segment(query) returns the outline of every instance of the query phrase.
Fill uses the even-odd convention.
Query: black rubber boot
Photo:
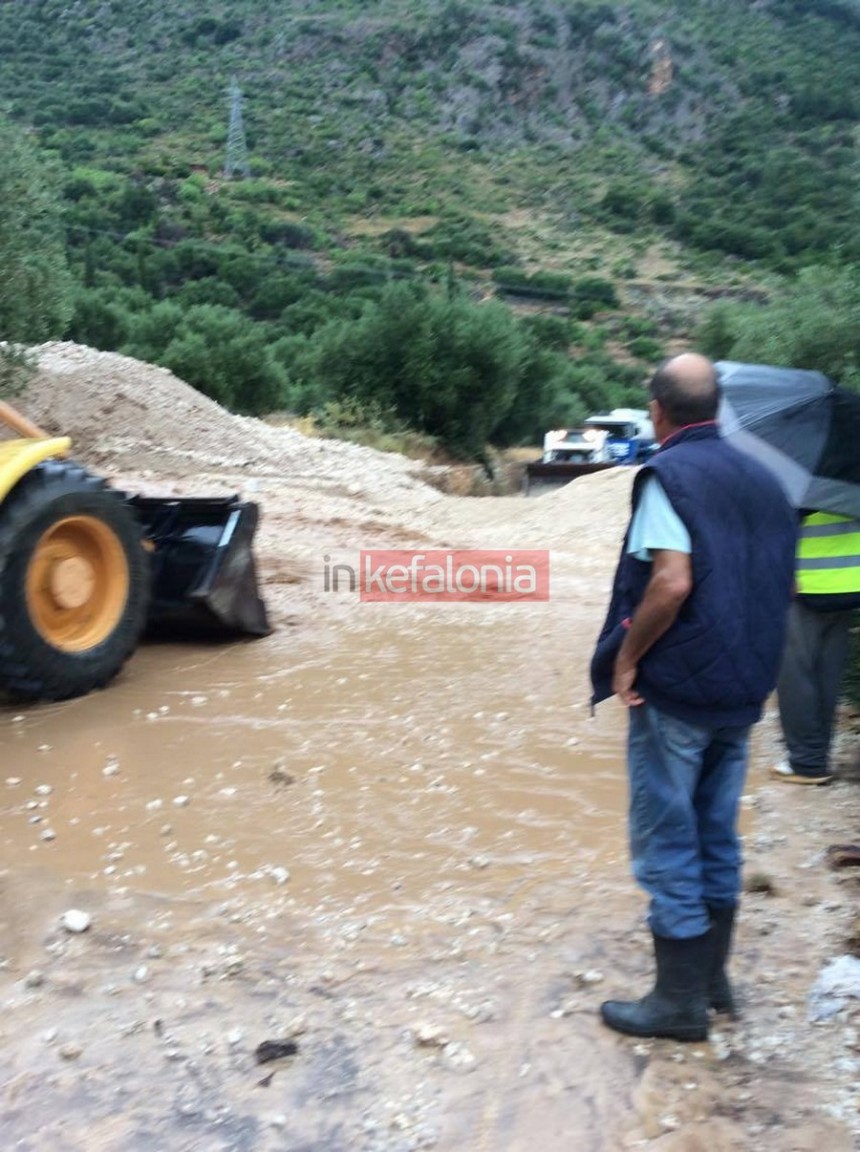
[[[638,1001],[607,1001],[601,1005],[601,1015],[605,1024],[616,1031],[632,1036],[669,1038],[685,1041],[704,1041],[708,1036],[707,990],[710,971],[712,939],[710,931],[700,936],[687,939],[671,939],[653,935],[656,966],[656,980],[654,989]]]
[[[717,1013],[726,1014],[735,1019],[739,1014],[738,1003],[731,983],[726,972],[726,965],[731,948],[736,911],[736,904],[721,907],[707,906],[711,922],[712,953],[708,989],[708,1005]]]

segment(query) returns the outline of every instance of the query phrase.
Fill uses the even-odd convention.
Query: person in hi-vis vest
[[[860,607],[860,520],[841,515],[817,511],[804,515],[799,526],[796,562],[796,595],[790,611],[788,634],[777,690],[780,719],[788,758],[771,769],[776,779],[802,784],[827,784],[833,779],[830,758],[835,712],[846,672],[850,649],[850,632],[855,610]]]

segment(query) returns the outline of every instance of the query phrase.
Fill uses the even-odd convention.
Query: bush
[[[670,195],[664,192],[657,192],[652,195],[649,207],[652,221],[659,226],[669,226],[674,222],[676,213],[675,205]]]
[[[571,323],[566,319],[559,316],[537,314],[524,317],[520,322],[522,329],[532,334],[539,346],[551,350],[565,353],[572,342]]]
[[[515,266],[504,265],[493,270],[492,275],[492,280],[500,289],[514,291],[528,287],[530,281],[527,273],[522,269]]]
[[[0,340],[25,343],[34,343],[62,334],[72,312],[71,281],[65,254],[60,218],[59,182],[53,171],[23,135],[0,116],[0,148],[4,156],[0,168]]]
[[[27,350],[19,346],[6,344],[0,348],[0,398],[11,398],[24,388],[34,372],[36,367]]]
[[[498,231],[468,216],[452,216],[442,220],[421,237],[420,252],[425,258],[459,262],[479,268],[486,268],[502,265],[510,256],[497,242]]]
[[[860,389],[860,275],[855,267],[841,270],[823,267],[811,267],[801,271],[797,279],[787,285],[782,295],[766,306],[747,305],[713,310],[703,332],[705,350],[722,358],[818,370],[836,382]]]
[[[232,309],[238,307],[240,303],[240,297],[234,288],[229,284],[214,277],[205,277],[184,283],[173,298],[187,308],[195,305],[204,304],[220,305]]]
[[[131,318],[127,310],[117,303],[115,291],[103,289],[78,289],[73,296],[74,308],[68,331],[69,339],[105,351],[116,350],[127,340],[131,324]]]
[[[660,342],[647,336],[637,336],[630,341],[627,346],[629,352],[636,358],[652,363],[658,362],[663,357],[663,349]]]
[[[620,305],[615,287],[611,281],[597,277],[589,277],[576,282],[573,286],[573,297],[577,304],[594,305],[598,308],[615,309]]]
[[[713,360],[725,360],[731,358],[731,352],[736,336],[732,308],[722,303],[710,307],[696,334],[696,344],[702,353]]]
[[[351,399],[382,412],[392,413],[403,424],[433,438],[458,457],[481,458],[486,444],[511,410],[520,383],[525,342],[510,312],[499,304],[477,305],[454,291],[432,291],[415,285],[394,283],[384,288],[378,302],[368,302],[359,318],[332,321],[314,335],[315,356],[310,375],[332,396],[341,401]]]
[[[162,353],[155,359],[198,389],[232,410],[254,415],[270,412],[281,406],[287,381],[284,371],[271,355],[265,331],[234,310],[214,305],[205,305],[190,308]]]
[[[600,206],[604,214],[616,225],[620,222],[631,226],[637,222],[642,212],[645,201],[645,196],[637,183],[617,183],[610,184],[601,201]]]

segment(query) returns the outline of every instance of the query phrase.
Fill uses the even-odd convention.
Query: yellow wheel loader
[[[111,681],[132,654],[145,633],[202,639],[269,635],[266,608],[258,594],[252,542],[258,519],[258,506],[236,498],[159,498],[129,495],[116,490],[70,458],[71,439],[50,437],[1,400],[0,419],[17,437],[0,441],[0,693],[19,700],[60,700],[82,695]]]

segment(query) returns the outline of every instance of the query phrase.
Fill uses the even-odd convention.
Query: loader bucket
[[[258,505],[240,501],[238,496],[223,498],[164,498],[133,496],[128,502],[136,511],[153,552],[151,600],[147,621],[148,634],[202,638],[221,638],[245,634],[264,637],[272,632],[264,603],[258,593],[256,567],[251,546],[258,520]]]

